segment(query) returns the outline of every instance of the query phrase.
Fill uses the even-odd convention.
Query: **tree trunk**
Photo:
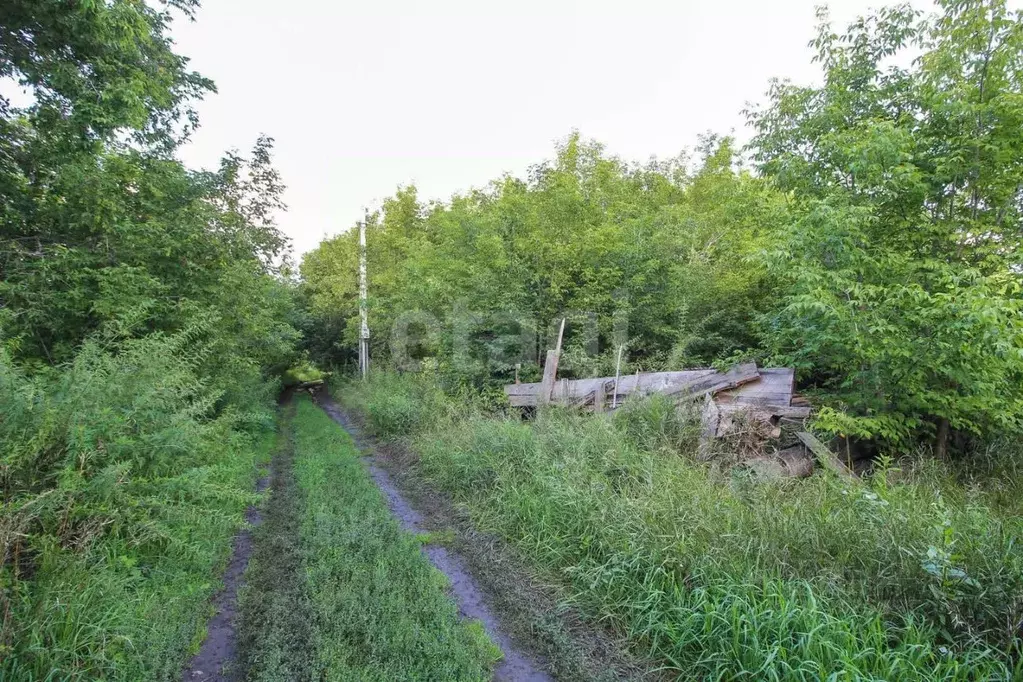
[[[942,461],[948,458],[949,422],[947,418],[942,417],[938,419],[935,448],[935,456]]]

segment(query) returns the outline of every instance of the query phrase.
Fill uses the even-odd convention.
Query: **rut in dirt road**
[[[182,673],[181,682],[229,682],[241,677],[237,668],[237,637],[235,626],[238,615],[238,591],[254,547],[253,530],[262,523],[262,512],[255,506],[248,508],[245,515],[246,526],[236,535],[231,556],[223,576],[224,585],[213,599],[214,613],[207,626],[207,635],[199,651],[191,660]],[[273,472],[257,481],[256,491],[261,493],[266,490]]]
[[[533,658],[517,647],[485,600],[483,592],[461,559],[445,547],[429,544],[423,546],[423,551],[436,568],[447,576],[451,584],[451,591],[463,617],[480,621],[491,639],[502,650],[503,658],[494,671],[495,679],[510,682],[549,682],[553,679]],[[384,469],[379,466],[372,455],[366,459],[371,478],[385,496],[389,509],[405,531],[417,534],[425,532],[421,515],[408,503]],[[325,391],[316,393],[316,402],[335,422],[345,429],[363,452],[372,452],[372,448],[362,436],[358,428]]]

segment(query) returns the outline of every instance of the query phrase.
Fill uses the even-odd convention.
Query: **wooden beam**
[[[810,416],[811,412],[811,407],[788,406],[765,404],[723,403],[719,403],[720,409],[723,414],[732,414],[743,412],[770,417],[774,416],[781,417],[799,419],[804,419]]]
[[[759,373],[754,362],[735,366],[723,374],[716,372],[708,376],[660,391],[663,395],[678,395],[696,398],[734,388],[759,379]]]
[[[552,386],[555,396],[560,396],[563,390],[567,392],[567,396],[571,399],[577,398],[592,392],[599,384],[604,383],[607,392],[616,391],[611,395],[617,395],[617,406],[621,405],[623,397],[637,394],[637,384],[635,376],[620,376],[616,390],[614,377],[607,377],[573,380],[557,379]],[[641,374],[640,392],[644,394],[661,392],[666,389],[717,374],[714,370],[710,369]],[[504,391],[512,406],[532,406],[537,404],[542,388],[542,383],[505,384]]]
[[[549,350],[546,355],[543,378],[541,382],[540,389],[536,397],[535,404],[540,405],[545,405],[550,404],[555,383],[559,356],[557,351],[553,350]]]
[[[787,406],[791,404],[794,392],[794,370],[787,368],[759,368],[760,380],[736,388],[720,392],[716,397],[719,403],[730,403],[760,405],[782,405]]]
[[[593,411],[596,413],[601,413],[605,411],[606,386],[602,381],[601,384],[594,390]]]
[[[537,397],[537,405],[548,405],[552,400],[552,395],[556,378],[566,320],[567,319],[563,318],[561,324],[559,333],[555,349],[548,351],[545,361],[544,372],[539,393]]]
[[[812,434],[805,432],[797,432],[796,435],[817,458],[823,466],[837,475],[842,479],[848,482],[858,482],[859,478],[825,445]]]
[[[713,455],[713,441],[717,437],[721,415],[719,407],[709,394],[704,397],[705,403],[701,418],[702,433],[698,445],[698,459],[702,461],[708,460]]]

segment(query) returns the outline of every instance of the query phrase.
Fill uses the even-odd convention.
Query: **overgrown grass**
[[[294,459],[293,406],[289,405],[279,417],[280,433],[272,467],[270,486],[271,493],[264,510],[262,523],[255,529],[253,549],[239,596],[240,627],[238,631],[238,668],[247,672],[246,679],[264,682],[314,679],[315,649],[309,587],[305,578],[304,554],[301,527],[304,501],[293,471]]]
[[[250,628],[262,629],[264,634],[248,645],[251,680],[488,680],[499,653],[477,622],[460,622],[455,604],[446,596],[446,578],[422,555],[418,538],[400,529],[368,474],[351,439],[305,396],[300,396],[291,428],[294,457],[280,457],[268,516],[257,537],[258,548],[249,575],[255,579],[245,596],[246,603],[266,602],[267,606],[245,609]],[[281,596],[294,600],[291,613]],[[294,661],[297,651],[309,657]],[[310,632],[296,639],[295,632]]]
[[[190,340],[194,330],[170,337],[153,336],[111,347],[89,341],[71,366],[29,378],[0,355],[0,556],[0,680],[176,680],[189,653],[198,647],[210,611],[209,603],[246,507],[256,500],[252,484],[273,445],[272,386],[260,384],[257,372],[247,404],[214,409],[218,396],[196,370],[205,357]]]
[[[1008,466],[975,480],[924,458],[884,467],[862,487],[850,487],[821,474],[802,482],[757,483],[745,476],[715,473],[689,459],[697,429],[662,402],[635,404],[613,416],[579,416],[557,410],[543,411],[533,423],[486,414],[446,398],[430,383],[384,376],[368,385],[346,385],[338,396],[366,413],[372,426],[385,436],[407,436],[421,457],[422,472],[472,510],[475,523],[514,542],[539,564],[561,575],[584,610],[627,634],[639,649],[652,653],[685,677],[701,679],[837,679],[936,680],[1021,679],[1020,623],[1023,618],[1023,568],[1020,482]]]
[[[347,386],[340,396],[345,403],[357,407],[368,420],[371,427],[376,434],[388,438],[406,437],[426,429],[439,418],[450,416],[454,403],[437,385],[430,382],[418,381],[411,375],[402,376],[384,372],[373,372],[373,383]]]

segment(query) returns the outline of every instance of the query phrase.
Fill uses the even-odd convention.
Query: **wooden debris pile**
[[[556,404],[594,412],[602,412],[615,409],[627,400],[658,394],[691,401],[704,401],[703,423],[704,441],[701,450],[710,451],[709,444],[713,439],[734,435],[738,424],[756,424],[764,439],[769,439],[779,445],[775,452],[752,457],[746,464],[758,475],[764,477],[807,477],[813,472],[816,459],[828,470],[848,481],[856,480],[856,475],[829,448],[803,429],[804,420],[810,415],[811,409],[807,401],[795,394],[795,371],[790,368],[759,368],[753,363],[739,364],[724,372],[712,369],[692,369],[669,372],[639,373],[633,375],[572,380],[556,379],[561,337],[559,333],[558,349],[548,351],[543,380],[538,383],[517,383],[505,386],[505,393],[512,407],[525,407]]]
[[[548,381],[548,370],[541,383],[518,383],[505,386],[505,393],[511,405],[517,407],[530,407],[546,404],[558,404],[598,412],[614,409],[628,399],[658,394],[689,400],[710,399],[705,425],[712,435],[720,437],[728,431],[738,413],[751,413],[766,420],[796,419],[801,420],[809,416],[810,408],[802,399],[794,397],[794,370],[785,368],[758,368],[755,363],[739,364],[725,372],[712,369],[697,369],[668,372],[638,373],[632,376]]]

